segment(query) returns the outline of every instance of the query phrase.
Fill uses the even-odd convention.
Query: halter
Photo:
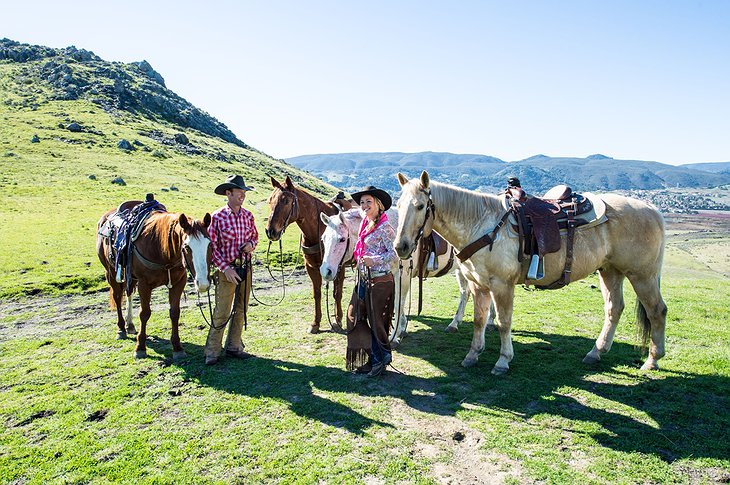
[[[421,189],[428,197],[426,208],[425,207],[426,212],[423,223],[421,225],[415,238],[413,247],[408,257],[412,256],[413,253],[417,247],[420,239],[423,235],[426,225],[430,215],[432,214],[435,219],[435,206],[432,199],[430,190]]]
[[[299,219],[299,214],[298,197],[296,193],[297,192],[284,190],[282,188],[282,193],[285,192],[291,194],[294,198],[288,215],[284,225],[282,229],[282,236],[286,229],[292,221],[292,216],[296,207],[296,216],[293,220],[295,221]]]

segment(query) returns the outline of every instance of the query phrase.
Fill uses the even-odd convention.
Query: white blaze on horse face
[[[322,236],[322,240],[324,247],[323,261],[320,267],[320,272],[323,278],[327,281],[331,281],[335,279],[340,265],[347,250],[348,228],[338,217],[331,217]]]
[[[206,292],[210,286],[210,282],[208,278],[208,248],[210,243],[209,239],[199,234],[194,235],[188,235],[185,242],[190,249],[192,254],[192,262],[195,275],[195,286],[199,293]]]

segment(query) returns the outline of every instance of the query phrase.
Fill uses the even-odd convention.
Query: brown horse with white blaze
[[[304,256],[305,268],[311,281],[315,305],[315,316],[309,330],[310,333],[319,333],[322,316],[321,304],[322,296],[322,279],[319,268],[322,262],[323,252],[320,238],[326,227],[321,221],[319,215],[322,212],[328,215],[335,215],[339,210],[333,203],[325,202],[294,185],[288,175],[284,182],[280,183],[271,176],[271,182],[274,189],[269,198],[270,212],[265,230],[267,237],[272,241],[278,241],[290,223],[296,223],[302,234],[302,249]],[[334,330],[341,331],[343,315],[342,304],[342,298],[344,278],[344,271],[334,279],[333,295],[335,302],[335,321],[332,325]]]
[[[132,279],[132,288],[137,287],[141,308],[139,317],[141,325],[136,341],[135,358],[146,358],[146,326],[151,314],[150,300],[152,290],[163,285],[168,286],[169,312],[172,325],[171,341],[174,359],[182,358],[186,355],[180,342],[179,333],[180,300],[187,281],[186,267],[193,276],[196,289],[201,293],[206,292],[210,286],[209,268],[210,262],[210,238],[207,230],[211,220],[210,215],[206,214],[202,222],[188,218],[185,214],[154,212],[147,219],[137,239],[133,243],[131,274],[125,276]],[[126,338],[126,331],[135,332],[130,321],[126,329],[121,310],[121,303],[125,282],[120,283],[115,280],[115,264],[112,248],[113,241],[108,237],[97,234],[97,254],[105,270],[106,278],[110,286],[110,300],[116,305],[118,320],[118,338]],[[103,214],[98,224],[99,230],[108,219],[116,215],[116,208]],[[131,295],[128,295],[128,308],[131,309]]]
[[[667,307],[662,298],[659,285],[665,238],[663,218],[653,206],[638,200],[614,194],[598,195],[605,202],[607,222],[575,231],[571,281],[582,279],[598,270],[605,304],[605,322],[593,348],[582,361],[589,364],[598,363],[602,354],[610,350],[623,307],[623,281],[627,277],[637,294],[637,322],[642,328],[645,343],[650,336],[649,354],[641,369],[658,369],[658,360],[665,354],[665,330]],[[413,250],[418,232],[423,229],[425,235],[434,229],[460,251],[474,241],[493,230],[506,212],[499,197],[467,190],[430,180],[425,170],[419,178],[409,180],[402,174],[397,174],[403,193],[399,201],[399,224],[395,242],[396,250],[401,258],[407,258]],[[496,375],[507,373],[513,354],[511,332],[514,286],[525,282],[527,270],[525,263],[518,262],[519,240],[500,234],[493,243],[493,248],[483,248],[464,261],[461,266],[472,288],[475,304],[474,331],[471,348],[461,365],[474,366],[484,346],[484,315],[492,298],[496,306],[501,345],[499,358],[491,372]],[[564,237],[560,251],[545,256],[544,265],[545,281],[555,281],[562,276],[566,258],[566,245]]]

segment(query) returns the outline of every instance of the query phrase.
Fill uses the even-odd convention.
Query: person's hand
[[[242,247],[242,251],[246,253],[249,253],[253,251],[253,244],[250,242],[246,242]]]
[[[229,267],[223,272],[223,273],[226,278],[230,283],[234,283],[236,284],[241,281],[241,279],[233,268]]]
[[[368,256],[365,256],[361,258],[363,263],[366,267],[371,267],[374,265],[374,261],[372,257]]]

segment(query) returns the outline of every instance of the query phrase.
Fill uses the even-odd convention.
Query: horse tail
[[[648,316],[646,309],[639,299],[637,297],[635,313],[637,329],[640,336],[640,347],[643,352],[647,352],[651,335],[651,322]],[[657,286],[660,287],[661,279],[659,276],[657,279]]]

